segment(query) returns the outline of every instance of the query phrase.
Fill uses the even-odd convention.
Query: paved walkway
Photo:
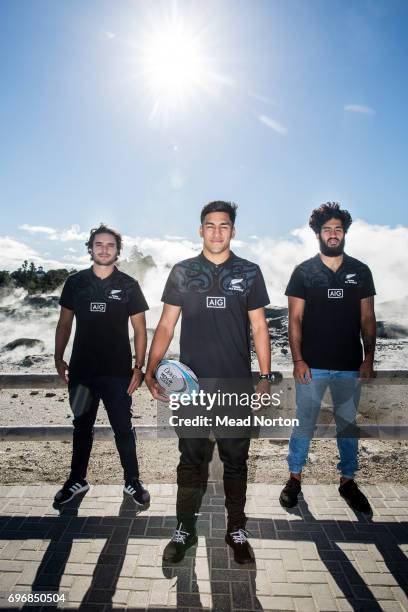
[[[175,485],[151,485],[152,502],[149,510],[136,516],[131,500],[123,500],[120,486],[95,486],[85,497],[60,514],[50,506],[56,487],[46,486],[22,486],[0,487],[0,591],[2,595],[0,607],[11,608],[7,600],[8,593],[61,593],[67,600],[59,608],[104,611],[112,609],[143,610],[272,610],[329,611],[334,610],[395,611],[408,610],[408,487],[388,485],[364,487],[374,508],[373,519],[355,515],[339,496],[335,486],[303,486],[304,498],[296,510],[287,513],[278,504],[279,485],[249,485],[247,509],[256,565],[244,567],[235,564],[224,542],[225,522],[221,484],[209,484],[199,523],[199,545],[177,566],[163,566],[161,553],[175,524]]]

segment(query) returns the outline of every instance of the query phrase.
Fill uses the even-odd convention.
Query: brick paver
[[[15,592],[37,593],[42,592],[64,593],[69,600],[59,608],[104,611],[115,609],[138,610],[273,610],[330,611],[365,610],[408,611],[408,488],[391,485],[364,487],[373,505],[373,517],[357,516],[339,497],[335,486],[303,486],[303,500],[296,509],[285,511],[277,502],[280,486],[250,485],[248,489],[248,522],[256,563],[249,566],[238,566],[224,542],[225,524],[222,485],[213,482],[208,487],[199,521],[199,543],[179,565],[163,565],[162,552],[175,525],[175,485],[151,485],[152,504],[147,511],[137,514],[130,499],[124,500],[120,486],[96,486],[83,498],[65,508],[62,515],[51,506],[55,487],[0,487],[0,590],[3,594],[0,606],[10,608],[4,594]]]

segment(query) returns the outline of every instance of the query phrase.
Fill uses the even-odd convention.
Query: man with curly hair
[[[319,243],[320,253],[298,265],[293,272],[285,293],[288,297],[289,315],[289,339],[294,367],[293,373],[296,383],[296,416],[300,424],[294,428],[289,443],[288,462],[290,477],[280,495],[280,504],[287,508],[296,506],[301,488],[301,473],[307,459],[310,443],[326,389],[330,389],[332,398],[340,461],[337,466],[340,473],[339,493],[355,511],[371,512],[370,504],[353,479],[358,467],[357,458],[358,448],[355,421],[360,394],[360,381],[372,378],[376,335],[376,323],[374,311],[375,288],[369,267],[344,253],[345,236],[352,222],[351,214],[335,202],[328,202],[313,211],[309,223]]]
[[[131,277],[118,270],[115,264],[121,251],[122,239],[119,233],[106,225],[102,224],[91,231],[86,246],[93,263],[91,267],[69,276],[63,288],[60,300],[61,310],[55,336],[55,367],[62,380],[68,384],[69,398],[74,417],[73,445],[71,471],[68,479],[55,496],[55,503],[59,505],[67,503],[77,494],[84,493],[89,489],[86,474],[93,441],[93,429],[100,400],[104,403],[113,432],[124,473],[124,490],[140,508],[144,506],[151,500],[149,494],[140,481],[134,432],[131,421],[131,395],[143,381],[142,367],[144,363],[147,341],[145,313],[148,307],[138,283]],[[76,330],[69,367],[64,360],[64,352],[70,337],[74,316],[76,320]],[[129,318],[134,332],[135,364],[133,368],[128,328]]]

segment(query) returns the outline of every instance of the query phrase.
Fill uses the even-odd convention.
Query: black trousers
[[[180,460],[177,469],[177,521],[182,523],[188,531],[194,529],[201,502],[206,489],[208,478],[208,453],[209,443],[208,438],[179,438]],[[225,502],[228,518],[228,527],[245,527],[246,519],[244,510],[246,501],[247,477],[247,463],[250,441],[250,437],[236,438],[216,438],[219,454],[224,467],[224,481]]]
[[[114,433],[115,441],[124,473],[125,481],[139,477],[139,471],[136,452],[135,434],[131,421],[132,414],[131,410],[132,398],[126,392],[130,381],[130,377],[96,377],[78,382],[69,383],[69,396],[71,408],[74,416],[73,447],[71,467],[71,477],[75,479],[86,478],[87,470],[93,442],[93,428],[101,398],[106,409],[111,427]]]

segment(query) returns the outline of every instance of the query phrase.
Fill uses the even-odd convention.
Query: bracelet
[[[299,360],[294,360],[293,363],[301,362],[305,360],[303,359],[297,359]]]
[[[139,365],[137,364],[136,364],[133,369],[137,369],[141,371],[142,371],[142,367],[144,367]]]

